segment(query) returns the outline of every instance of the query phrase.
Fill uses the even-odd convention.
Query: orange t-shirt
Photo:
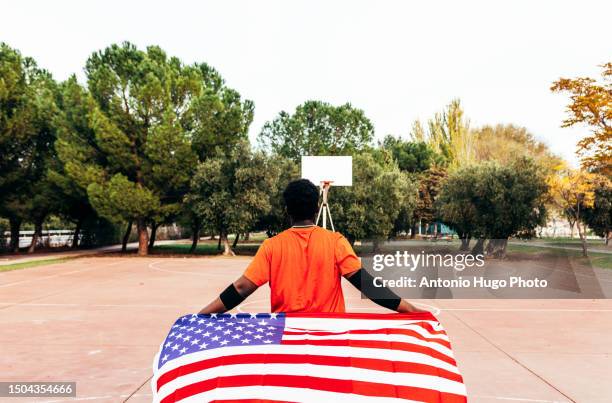
[[[361,262],[344,236],[317,226],[291,228],[263,242],[252,261],[243,275],[259,286],[269,282],[271,293],[271,312],[345,312],[344,298],[341,287],[341,276],[348,274],[361,268]]]

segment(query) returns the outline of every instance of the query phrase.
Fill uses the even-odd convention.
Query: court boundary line
[[[446,312],[462,311],[485,312],[540,312],[544,313],[549,312],[612,312],[612,309],[577,309],[545,308],[541,309],[517,308],[498,308],[443,308],[428,304],[417,302],[411,302],[415,305],[435,309],[434,315],[440,314]],[[182,308],[184,305],[152,304],[88,304],[66,303],[31,303],[31,301],[49,296],[55,295],[55,293],[23,302],[5,301],[0,301],[0,305],[7,305],[6,307],[0,306],[0,309],[15,305],[45,307],[86,307],[107,308],[120,307],[139,308]],[[250,305],[256,302],[266,302],[268,299],[256,299],[240,305],[237,309],[246,305]],[[374,307],[356,307],[350,309],[359,310],[375,310],[380,308]],[[199,307],[199,305],[191,305],[194,307]]]
[[[10,283],[4,283],[0,284],[0,288],[8,287],[13,285],[27,283],[35,281],[47,280],[45,279],[60,277],[66,275],[85,272],[106,267],[114,266],[123,263],[125,259],[122,260],[98,267],[93,267],[85,268],[81,270],[73,270],[69,272],[59,273],[51,275],[29,279],[22,280]],[[42,270],[45,266],[39,266]],[[9,271],[4,273],[10,273]]]
[[[470,398],[479,398],[490,399],[510,401],[526,402],[541,403],[559,403],[562,402],[557,400],[535,399],[528,398],[512,397],[498,396],[488,395],[474,395]]]
[[[64,288],[64,289],[58,291],[43,295],[17,302],[12,302],[4,306],[0,306],[0,310],[7,309],[14,307],[21,306],[30,302],[61,294],[67,292],[68,290]],[[59,276],[99,269],[124,263],[125,259],[110,264],[104,265],[97,267],[91,267],[86,269],[80,270],[74,270],[70,272],[64,273],[59,273],[55,275],[51,276],[47,276],[40,278],[42,280],[52,277],[54,278]],[[89,284],[84,284],[72,289],[80,289],[85,287]],[[36,278],[35,279],[31,279],[25,282],[40,280]],[[16,283],[8,283],[8,285],[14,284]],[[20,284],[23,282],[16,282]]]
[[[208,276],[216,278],[223,278],[227,276],[227,273],[223,274],[213,273],[186,272],[161,268],[156,265],[165,261],[163,260],[156,260],[148,264],[148,268],[152,270],[174,274],[193,275],[201,277],[208,277]]]
[[[144,385],[149,384],[151,379],[153,376],[153,374],[152,374],[142,383],[131,393],[123,400],[123,403],[127,402],[130,398],[136,394],[140,389],[144,387]]]
[[[452,313],[450,314],[468,328],[478,335],[497,350],[509,358],[514,362],[535,376],[547,385],[573,403],[578,403],[564,392],[563,392],[553,384],[530,368],[525,365],[516,358],[493,342],[488,338],[480,332],[466,322],[462,318]]]

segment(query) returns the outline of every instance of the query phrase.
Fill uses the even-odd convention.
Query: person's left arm
[[[218,313],[222,313],[230,310],[237,306],[256,290],[260,286],[269,281],[270,263],[270,252],[268,248],[266,239],[262,244],[242,276],[233,283],[228,286],[219,296],[212,301],[199,312],[201,314]]]
[[[406,313],[427,312],[402,299],[395,293],[391,290],[385,287],[379,288],[373,286],[373,278],[362,266],[360,261],[350,244],[342,235],[337,239],[335,254],[336,261],[340,274],[372,301],[381,306],[399,313]]]
[[[207,305],[199,312],[200,314],[223,313],[232,309],[241,303],[259,287],[256,284],[243,275],[230,285],[217,297]]]

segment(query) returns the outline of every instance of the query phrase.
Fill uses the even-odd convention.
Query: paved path
[[[47,252],[30,254],[24,253],[2,256],[0,256],[0,266],[43,260],[53,259],[72,258],[96,255],[102,253],[119,252],[121,249],[121,245],[110,245],[110,246],[88,249],[68,250],[60,252]],[[128,243],[127,248],[128,251],[136,250],[139,247],[137,241],[132,243]],[[161,245],[179,242],[175,240],[162,240],[156,241],[155,245]]]
[[[412,246],[435,247],[439,247],[447,245],[459,245],[458,240],[448,241],[450,240],[443,239],[435,241],[425,240],[412,240],[403,239],[399,240],[392,240],[381,244],[389,248],[395,246],[399,247]],[[550,244],[543,241],[520,241],[510,240],[508,244],[521,246],[540,247],[545,248],[578,251],[582,251],[581,246],[569,246]],[[588,251],[590,252],[606,254],[612,254],[612,245],[607,247],[603,244],[603,240],[602,243],[598,245],[588,244]],[[371,245],[371,242],[364,242],[363,245]]]

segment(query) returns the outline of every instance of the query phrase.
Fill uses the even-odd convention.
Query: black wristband
[[[391,290],[385,287],[375,287],[373,283],[374,279],[367,271],[361,268],[347,280],[372,301],[377,304],[388,309],[396,311],[401,302],[401,298]]]
[[[245,297],[241,296],[236,289],[233,283],[232,283],[221,293],[219,297],[227,310],[231,310],[238,305],[243,301],[244,301]]]

